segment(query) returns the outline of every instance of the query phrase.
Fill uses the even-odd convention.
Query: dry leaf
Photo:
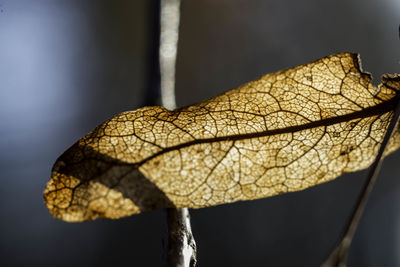
[[[44,193],[46,204],[52,214],[57,218],[69,221],[84,221],[99,217],[118,218],[149,210],[171,207],[199,208],[244,200],[256,199],[299,190],[332,180],[342,174],[367,168],[373,161],[399,99],[400,79],[398,75],[385,75],[379,90],[370,84],[371,76],[361,72],[357,55],[345,53],[327,57],[308,64],[264,76],[257,80],[198,104],[171,111],[161,107],[147,107],[123,113],[105,122],[77,142],[60,157],[54,165],[51,178]],[[386,155],[400,146],[400,131],[397,127],[387,150]]]

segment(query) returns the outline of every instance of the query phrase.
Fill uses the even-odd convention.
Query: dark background
[[[118,220],[98,220],[90,222],[71,224],[53,219],[43,203],[42,192],[49,177],[52,164],[58,156],[78,139],[106,119],[123,111],[136,109],[143,105],[149,85],[154,7],[154,1],[10,0],[0,2],[0,265],[9,265],[162,266],[163,213],[159,210]],[[399,72],[400,48],[398,29],[400,18],[400,2],[396,0],[321,1],[317,0],[292,1],[286,0],[205,0],[199,1],[183,0],[177,68],[177,106],[195,103],[242,84],[267,73],[305,63],[333,53],[348,51],[361,53],[364,69],[373,72],[376,84],[381,74]],[[301,192],[287,194],[271,198],[191,211],[193,228],[198,247],[199,266],[317,266],[323,261],[335,244],[353,206],[365,176],[365,171],[343,176],[336,180]],[[400,266],[400,209],[399,151],[386,159],[351,249],[349,266]]]

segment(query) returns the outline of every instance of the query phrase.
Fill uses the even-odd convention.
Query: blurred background
[[[58,156],[77,140],[103,121],[123,111],[139,108],[158,96],[151,91],[154,66],[154,33],[158,1],[11,0],[0,0],[0,265],[105,266],[162,266],[162,240],[165,228],[163,212],[157,211],[117,220],[101,220],[72,224],[53,219],[43,203],[42,192],[49,178],[52,165]],[[398,29],[400,18],[400,2],[396,0],[321,1],[317,0],[290,1],[252,0],[211,0],[195,1],[183,0],[177,66],[177,104],[182,106],[201,101],[270,72],[302,64],[334,53],[347,51],[361,53],[364,69],[372,73],[377,85],[381,74],[399,72],[400,48]],[[319,266],[334,246],[349,216],[366,175],[364,171],[343,176],[332,182],[303,191],[260,200],[244,202],[191,211],[193,231],[197,242],[199,266]],[[400,153],[396,152],[387,158],[354,240],[350,253],[349,266],[400,266]]]

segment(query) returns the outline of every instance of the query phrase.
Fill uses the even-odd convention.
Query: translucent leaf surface
[[[371,76],[361,72],[357,55],[345,53],[323,58],[314,62],[264,76],[240,87],[198,104],[171,111],[161,107],[148,107],[122,113],[103,123],[68,149],[56,162],[44,193],[46,205],[55,217],[68,221],[83,221],[99,217],[117,218],[145,211],[169,207],[199,208],[244,200],[257,199],[300,190],[334,179],[342,174],[367,168],[373,161],[399,98],[400,79],[398,75],[385,75],[379,90],[370,84]],[[386,155],[400,146],[400,132],[398,127],[390,142]]]

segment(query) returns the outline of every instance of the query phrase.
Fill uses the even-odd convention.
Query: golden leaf
[[[55,217],[68,221],[83,221],[99,217],[118,218],[145,211],[170,207],[200,208],[243,200],[251,200],[304,189],[333,179],[344,173],[365,169],[373,162],[399,99],[400,79],[398,75],[385,75],[379,89],[370,84],[371,76],[360,70],[358,58],[356,54],[345,53],[326,57],[305,65],[267,75],[201,103],[171,111],[161,107],[148,107],[122,113],[103,123],[68,149],[56,162],[44,193],[46,205]],[[400,146],[400,131],[397,127],[386,152],[390,153]]]

